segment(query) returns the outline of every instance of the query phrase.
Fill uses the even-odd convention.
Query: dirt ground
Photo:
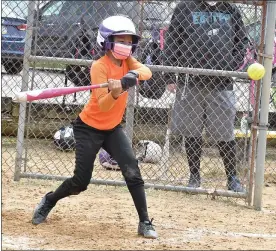
[[[22,179],[19,183],[7,178],[2,178],[2,250],[25,250],[29,249],[50,250],[121,250],[177,250],[190,249],[197,250],[224,249],[271,250],[276,248],[276,185],[271,183],[266,185],[264,195],[264,211],[256,211],[246,206],[241,202],[236,203],[219,200],[212,200],[206,196],[180,193],[159,191],[147,189],[147,196],[150,216],[154,218],[155,227],[159,234],[159,238],[155,240],[148,240],[137,236],[137,216],[130,195],[125,187],[115,188],[116,187],[90,185],[89,189],[80,195],[61,200],[50,214],[46,223],[36,226],[31,225],[31,219],[34,208],[46,191],[54,190],[60,182]]]
[[[53,190],[61,183],[57,181],[22,179],[18,182],[13,182],[13,169],[15,157],[15,143],[5,140],[2,144],[2,170],[2,249],[9,250],[26,250],[30,249],[43,250],[156,250],[223,250],[227,249],[260,250],[275,250],[276,244],[276,192],[275,172],[276,168],[275,151],[271,150],[267,156],[266,167],[266,184],[263,197],[264,206],[262,211],[256,211],[246,205],[244,199],[228,199],[219,197],[214,200],[206,195],[195,195],[178,192],[157,191],[152,189],[146,189],[150,217],[154,218],[153,222],[159,235],[157,240],[148,240],[137,236],[138,218],[130,195],[126,187],[119,187],[90,185],[87,191],[77,196],[73,196],[61,200],[50,214],[46,223],[36,226],[31,225],[31,220],[34,208],[46,192]],[[72,172],[74,160],[74,153],[62,153],[53,148],[51,144],[48,145],[39,141],[34,141],[28,146],[27,165],[21,169],[25,172],[69,176]],[[225,188],[225,176],[221,161],[217,156],[209,154],[203,157],[203,187]],[[170,183],[177,185],[177,178],[181,184],[186,183],[188,171],[187,162],[182,155],[177,154],[172,157],[169,173]],[[120,172],[104,170],[99,164],[95,162],[94,178],[116,180],[123,180]],[[145,181],[153,182],[158,175],[160,167],[153,165],[141,165],[141,171]]]

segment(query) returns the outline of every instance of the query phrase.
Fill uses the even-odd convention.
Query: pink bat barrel
[[[70,94],[77,92],[89,90],[99,88],[103,88],[108,86],[108,84],[104,83],[106,84],[93,85],[89,86],[71,87],[50,88],[45,89],[28,91],[22,92],[17,93],[13,99],[14,102],[26,102],[43,99],[51,98],[60,96]]]

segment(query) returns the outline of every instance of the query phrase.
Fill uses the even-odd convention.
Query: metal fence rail
[[[3,137],[2,158],[4,175],[18,180],[22,178],[51,179],[62,180],[71,175],[74,167],[74,150],[62,151],[54,144],[54,136],[61,127],[69,126],[89,99],[90,91],[29,103],[15,104],[10,101],[14,93],[20,91],[53,87],[90,85],[90,67],[93,61],[103,55],[96,42],[97,28],[100,22],[108,16],[118,14],[128,15],[136,24],[138,33],[142,38],[134,56],[151,69],[153,74],[151,82],[140,82],[141,86],[131,90],[123,123],[127,135],[138,157],[145,151],[143,140],[154,142],[151,154],[147,151],[149,159],[158,156],[158,161],[151,161],[141,158],[140,168],[147,187],[158,189],[181,191],[244,199],[250,205],[254,196],[254,205],[257,210],[261,208],[263,182],[275,181],[276,163],[275,157],[276,133],[276,102],[273,95],[273,39],[275,35],[275,3],[263,1],[235,1],[231,3],[236,17],[241,16],[242,22],[228,15],[214,14],[210,17],[194,8],[213,9],[203,1],[199,1],[199,6],[195,7],[195,1],[82,1],[3,1],[2,16],[20,15],[23,19],[14,24],[8,23],[12,19],[6,20],[2,29],[2,60],[6,73],[2,73],[2,133]],[[245,188],[244,193],[227,190],[224,162],[217,146],[218,141],[215,131],[203,130],[203,149],[201,157],[201,187],[186,187],[190,177],[187,134],[174,132],[173,125],[177,117],[181,126],[186,127],[190,123],[195,130],[200,126],[196,118],[200,112],[196,106],[188,108],[183,102],[181,107],[190,114],[191,122],[176,108],[178,101],[187,99],[187,90],[203,97],[196,102],[212,102],[217,99],[225,99],[232,113],[236,146],[236,156],[229,161],[236,162],[237,177]],[[97,157],[91,183],[113,185],[126,185],[120,172],[105,169]],[[197,85],[190,90],[190,83],[215,83],[219,77],[226,77],[233,82],[233,90],[225,96],[218,96],[210,86],[206,89]],[[208,116],[204,123],[214,123],[217,127],[221,126],[221,134],[231,129],[232,125],[226,126],[221,119],[226,111],[211,105],[210,115],[202,113],[202,119]],[[255,60],[265,65],[266,74],[262,81],[250,81],[246,72],[247,66]],[[243,47],[233,52],[233,46],[228,46],[229,41],[234,41],[229,28],[238,26],[246,32],[239,36],[240,41],[247,38],[246,51],[242,54]],[[150,84],[156,93],[173,81],[177,85],[176,94],[166,90],[159,99],[153,99],[145,96],[142,91],[146,84]],[[183,20],[175,20],[173,13],[182,2]],[[239,65],[232,67],[230,61],[232,53],[240,54]],[[20,34],[9,34],[12,24]],[[18,48],[14,48],[9,39],[19,42]],[[174,22],[178,33],[172,32],[170,25]],[[229,141],[221,135],[219,142]],[[25,30],[20,30],[20,23],[24,24]],[[170,82],[167,77],[169,72],[172,77]],[[22,64],[22,73],[17,63]],[[198,27],[197,33],[190,31]],[[230,3],[220,3],[229,7]],[[223,22],[225,26],[217,26]],[[21,35],[22,41],[17,38]],[[214,117],[208,122],[210,116]]]

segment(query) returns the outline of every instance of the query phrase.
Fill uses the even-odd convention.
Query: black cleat
[[[155,239],[159,236],[158,235],[154,228],[152,224],[152,221],[146,221],[142,222],[139,222],[138,229],[138,235],[140,235],[146,238]]]
[[[34,211],[33,217],[32,220],[32,224],[37,225],[45,221],[48,215],[52,209],[52,208],[56,205],[49,202],[46,197],[49,194],[53,192],[49,192],[43,197],[41,201],[37,206]]]

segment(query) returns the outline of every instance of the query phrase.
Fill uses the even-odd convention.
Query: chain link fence
[[[72,174],[74,167],[74,140],[72,136],[71,124],[91,96],[89,91],[55,98],[42,100],[20,105],[12,102],[13,95],[19,91],[57,87],[90,85],[90,67],[92,62],[103,55],[96,42],[98,24],[108,16],[119,14],[129,16],[137,26],[137,33],[142,37],[134,56],[153,70],[152,80],[141,82],[138,88],[130,90],[128,104],[123,123],[127,135],[131,141],[140,164],[142,175],[148,187],[244,198],[249,204],[252,200],[256,163],[259,153],[257,148],[263,81],[249,81],[246,72],[248,66],[255,61],[262,63],[266,60],[265,50],[265,31],[267,27],[267,4],[260,1],[238,1],[218,3],[217,7],[209,5],[204,1],[3,1],[2,11],[2,170],[4,177],[18,179],[23,177],[49,179],[64,179]],[[276,164],[276,120],[275,57],[274,60],[270,93],[265,170],[265,182],[275,182]],[[106,166],[97,157],[91,183],[124,185],[123,178],[116,165]],[[237,193],[229,189],[232,175],[236,177],[245,188],[244,192]],[[229,142],[236,142],[234,149]],[[198,150],[202,147],[201,156]]]

